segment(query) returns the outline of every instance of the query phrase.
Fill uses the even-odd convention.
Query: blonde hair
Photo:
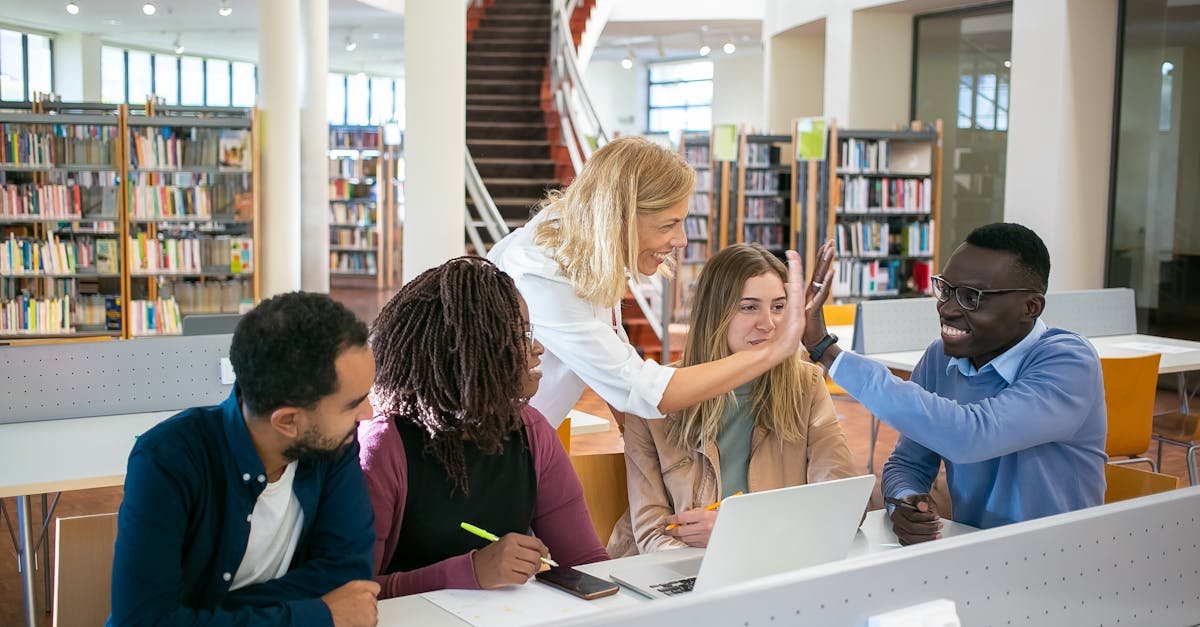
[[[782,262],[759,244],[736,244],[720,251],[705,264],[699,279],[681,365],[685,367],[721,359],[731,354],[727,338],[733,317],[737,313],[745,284],[751,278],[772,273],[787,283],[787,269]],[[808,367],[796,354],[775,366],[754,381],[750,404],[754,424],[790,443],[801,442],[804,437],[798,417],[802,415],[801,370]],[[667,418],[667,438],[672,445],[682,448],[701,448],[715,441],[727,411],[736,402],[734,393],[730,392],[675,413]]]
[[[611,307],[619,302],[625,291],[626,271],[636,271],[638,246],[637,216],[658,213],[678,204],[691,194],[695,183],[695,172],[680,155],[640,137],[624,137],[612,141],[595,152],[566,191],[551,191],[538,207],[551,213],[534,233],[534,244],[549,251],[580,297],[597,307]],[[661,269],[670,276],[669,262]]]

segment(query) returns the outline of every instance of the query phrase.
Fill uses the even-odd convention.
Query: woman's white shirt
[[[663,417],[657,407],[675,370],[639,356],[620,324],[620,307],[596,307],[576,295],[574,288],[550,254],[533,244],[533,231],[546,218],[549,212],[543,211],[492,248],[487,257],[512,278],[527,304],[535,338],[546,348],[541,360],[543,376],[537,393],[530,403],[556,428],[578,401],[586,384],[617,410],[647,418]]]

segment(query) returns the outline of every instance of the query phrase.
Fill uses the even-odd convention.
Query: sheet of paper
[[[801,118],[796,121],[797,125],[797,134],[799,139],[796,145],[796,160],[826,160],[826,145],[827,141],[826,125],[823,118]]]
[[[737,126],[730,124],[715,125],[714,134],[713,157],[714,161],[737,161]]]
[[[1193,352],[1195,349],[1151,342],[1130,341],[1112,344],[1114,348],[1121,348],[1166,354],[1178,354],[1182,353]]]
[[[473,625],[493,627],[513,627],[554,623],[596,612],[597,608],[590,602],[535,582],[524,585],[508,587],[496,590],[441,590],[422,594],[423,597]]]

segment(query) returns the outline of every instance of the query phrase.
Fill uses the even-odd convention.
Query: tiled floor
[[[22,607],[19,575],[16,571],[15,553],[6,532],[0,532],[0,625],[22,625]],[[64,492],[55,514],[61,517],[113,512],[119,507],[122,491],[120,487]],[[835,397],[835,404],[852,453],[865,469],[869,442],[869,415],[861,405],[847,398]],[[369,324],[390,295],[372,290],[334,290],[333,295],[343,302]],[[572,442],[572,455],[623,451],[623,443],[614,424],[608,431],[574,438]],[[1182,485],[1187,485],[1186,465],[1179,447],[1165,447],[1161,472],[1179,477]],[[875,468],[878,473],[896,441],[896,432],[885,425],[880,429],[875,455]],[[606,405],[589,390],[576,408],[595,415],[611,418]],[[1158,411],[1167,411],[1178,403],[1173,393],[1159,393]],[[936,490],[934,494],[942,511],[949,512],[944,490]],[[15,499],[3,499],[9,515],[15,520]],[[872,498],[872,510],[881,506],[877,488]],[[50,625],[49,614],[40,614],[43,625]],[[43,604],[41,588],[39,583],[39,604]]]

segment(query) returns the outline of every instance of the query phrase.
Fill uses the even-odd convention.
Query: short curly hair
[[[241,399],[251,413],[261,416],[281,407],[312,408],[324,397],[336,391],[338,384],[334,361],[346,348],[367,346],[368,334],[366,325],[344,306],[326,295],[317,293],[292,292],[275,296],[262,302],[240,320],[234,332],[230,350],[230,357]]]
[[[1051,265],[1049,253],[1042,239],[1032,230],[1020,224],[999,222],[979,227],[970,232],[964,243],[981,248],[1010,253],[1016,257],[1017,268],[1026,274],[1033,288],[1044,293],[1048,286],[1048,281]]]

